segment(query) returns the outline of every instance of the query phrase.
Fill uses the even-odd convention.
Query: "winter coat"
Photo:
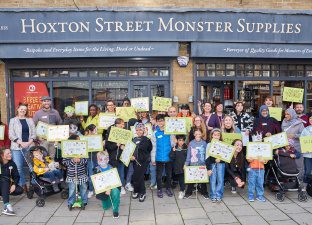
[[[243,112],[239,115],[238,116],[235,112],[231,112],[230,115],[233,118],[235,127],[237,127],[242,131],[244,131],[249,130],[247,131],[252,131],[253,127],[253,117],[251,117],[248,113],[244,112]]]
[[[169,154],[171,150],[171,135],[164,134],[164,131],[160,130],[159,127],[157,127],[152,138],[155,149],[155,161],[160,162],[168,162],[172,160],[169,158]],[[152,161],[153,163],[153,158]]]
[[[107,130],[105,137],[105,148],[107,151],[109,155],[109,164],[114,167],[117,167],[118,162],[121,155],[122,151],[117,145],[117,143],[108,141],[109,136],[111,129],[112,126],[110,126]]]
[[[169,156],[173,161],[173,168],[174,174],[180,174],[184,173],[184,167],[187,155],[187,145],[185,144],[181,147],[183,148],[179,148],[177,145],[175,148],[177,150],[173,151],[173,147],[172,149]]]
[[[286,125],[285,118],[282,123],[282,130],[288,134],[292,134],[295,136],[292,138],[294,141],[294,147],[297,151],[301,152],[301,148],[299,138],[301,134],[304,129],[304,125],[302,121],[303,120],[298,119],[290,125],[291,126]]]
[[[22,149],[20,145],[17,142],[17,140],[22,140],[22,125],[18,117],[13,117],[15,118],[10,119],[9,128],[9,137],[11,141],[11,149],[14,150],[20,150]],[[34,122],[32,118],[26,118],[26,123],[28,124],[29,130],[29,136],[28,140],[33,139],[33,140],[36,139],[35,126]]]
[[[151,140],[145,136],[141,136],[143,137],[137,137],[133,139],[133,143],[137,144],[136,145],[136,148],[133,155],[140,164],[142,164],[151,160],[151,152],[153,148]]]
[[[18,170],[16,165],[13,160],[10,160],[9,162],[5,164],[1,164],[1,171],[0,178],[3,179],[3,178],[7,179],[11,179],[15,185],[18,185],[20,178]]]

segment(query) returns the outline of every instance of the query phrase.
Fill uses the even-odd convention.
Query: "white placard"
[[[207,166],[186,166],[184,169],[185,179],[185,183],[208,183],[208,173],[206,167]]]
[[[92,183],[94,187],[95,193],[97,194],[110,190],[114,188],[122,186],[118,172],[116,168],[114,168],[107,171],[93,175],[91,177]]]
[[[103,144],[102,135],[90,135],[86,136],[82,136],[81,135],[80,140],[84,140],[88,142],[88,152],[93,152],[102,151],[103,149]]]
[[[242,138],[243,146],[247,146],[247,144],[249,141],[249,135],[246,134],[246,130],[245,132],[241,132],[242,136]]]
[[[167,134],[186,134],[187,132],[187,123],[185,118],[179,117],[166,117],[165,120],[165,128],[164,133]]]
[[[47,137],[47,141],[52,142],[67,140],[69,137],[69,125],[49,125],[48,128]]]
[[[120,159],[124,164],[124,165],[128,167],[129,164],[132,156],[135,150],[136,146],[132,141],[128,141],[123,150],[122,151],[122,155],[121,153]]]
[[[41,137],[39,138],[47,139],[47,132],[49,124],[39,121],[37,124],[36,129],[36,136]]]
[[[265,142],[270,142],[272,145],[272,149],[275,149],[283,147],[289,145],[287,136],[286,132],[282,132],[265,138],[262,140]]]
[[[138,112],[143,112],[141,111],[145,112],[149,111],[149,97],[145,97],[141,98],[134,98],[130,99],[131,102],[131,106],[135,108]]]
[[[249,142],[247,145],[247,153],[246,158],[249,159],[259,159],[268,160],[272,160],[273,154],[272,147],[271,143],[267,142]]]
[[[64,140],[66,141],[62,141],[61,145],[62,155],[63,158],[88,158],[88,154],[87,141],[75,140]]]
[[[207,159],[209,155],[215,158],[219,159],[228,163],[230,163],[232,159],[233,155],[235,151],[235,147],[224,142],[216,141],[213,140],[208,147],[208,145],[207,144],[206,157]]]
[[[101,129],[105,129],[105,131],[109,127],[114,124],[116,119],[117,119],[117,115],[116,117],[115,114],[105,113],[100,113],[99,115],[99,119],[98,128]]]
[[[75,102],[75,113],[76,115],[80,115],[87,116],[88,114],[88,101],[82,101],[78,102]]]

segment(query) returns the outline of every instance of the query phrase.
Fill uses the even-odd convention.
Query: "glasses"
[[[158,120],[156,121],[158,122],[164,122],[164,120],[162,119]]]
[[[110,107],[115,105],[114,104],[109,104],[106,106]]]

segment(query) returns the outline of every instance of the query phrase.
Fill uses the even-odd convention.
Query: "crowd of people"
[[[164,193],[169,197],[173,197],[173,188],[179,184],[179,199],[187,199],[193,194],[195,184],[185,184],[184,170],[185,166],[205,166],[209,179],[209,193],[206,183],[201,183],[196,186],[205,199],[210,199],[213,203],[222,201],[224,190],[224,184],[225,178],[229,181],[232,194],[236,193],[238,188],[244,188],[248,182],[248,198],[250,202],[257,200],[261,202],[266,201],[264,194],[265,165],[267,161],[260,159],[246,158],[246,148],[240,139],[234,140],[232,144],[236,149],[230,164],[217,158],[205,155],[213,139],[221,141],[223,133],[241,133],[247,136],[250,141],[260,141],[264,138],[282,132],[286,132],[289,145],[275,150],[274,154],[283,154],[292,160],[294,167],[300,171],[299,179],[307,185],[312,169],[312,152],[301,154],[299,138],[303,136],[312,136],[312,114],[304,115],[304,105],[299,103],[285,110],[284,119],[280,122],[270,116],[269,107],[275,106],[271,98],[267,96],[256,117],[247,113],[243,101],[234,102],[234,111],[226,115],[221,102],[213,106],[210,102],[198,103],[199,114],[190,111],[189,105],[183,104],[178,109],[172,105],[166,112],[162,111],[155,112],[151,115],[147,112],[138,112],[137,117],[126,121],[120,118],[116,119],[113,125],[106,130],[98,128],[100,111],[97,105],[91,104],[89,108],[89,116],[75,116],[75,109],[71,106],[67,106],[64,111],[63,121],[58,111],[51,107],[51,97],[43,96],[41,109],[35,113],[33,118],[27,117],[27,104],[20,104],[17,109],[15,117],[10,119],[9,126],[0,124],[5,126],[4,140],[0,140],[0,157],[1,169],[0,190],[4,206],[2,213],[9,215],[15,215],[13,208],[9,200],[9,195],[18,195],[28,191],[24,170],[24,159],[26,154],[31,154],[33,161],[33,170],[37,175],[50,180],[55,193],[59,191],[57,184],[65,179],[69,189],[68,208],[72,210],[75,199],[76,181],[82,201],[82,210],[86,207],[89,199],[94,195],[94,188],[90,178],[93,174],[106,171],[112,168],[117,168],[122,186],[96,195],[96,198],[102,201],[103,210],[113,209],[113,218],[119,218],[119,211],[120,195],[124,195],[127,191],[132,192],[132,198],[142,202],[146,200],[146,177],[150,178],[150,188],[156,190],[158,198],[164,198]],[[89,153],[89,158],[64,158],[59,160],[57,144],[36,136],[36,126],[39,121],[52,125],[69,125],[70,140],[79,140],[82,135],[103,135],[103,150],[95,154]],[[134,126],[136,135],[132,140],[136,147],[128,168],[119,159],[125,145],[109,141],[109,137],[112,127],[129,129]],[[165,134],[165,117],[192,117],[192,125],[188,133],[181,135]],[[106,113],[115,113],[116,103],[112,100],[107,100],[106,105]],[[149,123],[154,131],[152,137],[147,137],[146,127]],[[130,100],[126,98],[122,103],[123,107],[131,106]],[[55,160],[59,162],[53,165],[57,168],[51,169],[50,164]],[[46,148],[48,155],[43,154]]]

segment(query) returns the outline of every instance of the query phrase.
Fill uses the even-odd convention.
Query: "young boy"
[[[107,191],[103,193],[99,194],[96,195],[96,198],[102,201],[102,206],[104,210],[107,210],[112,207],[113,209],[113,218],[119,218],[119,214],[120,196],[120,192],[118,188],[114,188],[112,189]],[[109,160],[109,156],[107,152],[106,151],[102,151],[97,153],[98,166],[96,168],[96,172],[98,173],[107,171],[113,168],[108,164]]]
[[[159,198],[163,198],[162,183],[162,174],[165,167],[166,177],[166,192],[169,197],[173,197],[173,193],[171,189],[172,166],[171,158],[170,160],[169,156],[171,149],[171,141],[170,139],[171,135],[168,135],[164,134],[165,122],[165,115],[159,113],[156,117],[157,126],[156,131],[155,130],[153,137],[152,135],[153,148],[156,148],[156,151],[155,160],[152,159],[152,161],[156,161],[156,169],[157,191],[157,195]]]

